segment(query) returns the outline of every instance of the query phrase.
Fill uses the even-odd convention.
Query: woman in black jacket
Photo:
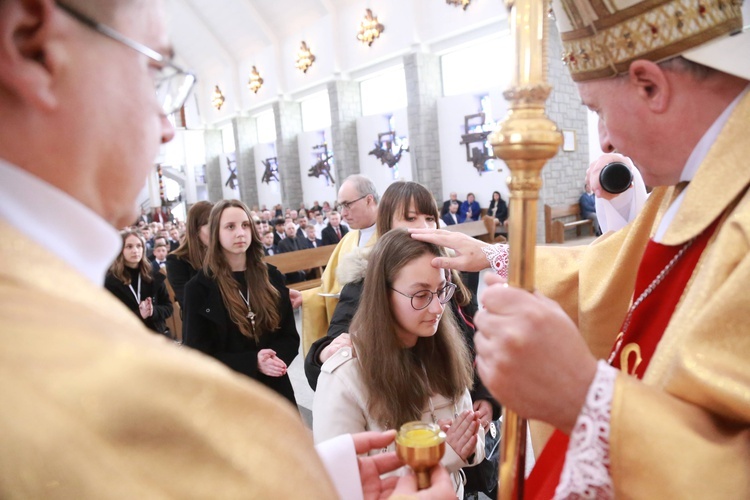
[[[184,332],[183,344],[199,350],[215,358],[234,370],[261,382],[296,405],[293,389],[286,370],[298,352],[299,340],[289,294],[282,275],[276,268],[263,262],[263,248],[247,207],[239,200],[224,200],[214,205],[209,218],[210,238],[204,266],[185,287]]]
[[[166,319],[172,315],[173,310],[164,281],[165,277],[161,272],[155,271],[145,255],[145,241],[141,235],[133,231],[122,231],[123,249],[110,268],[105,278],[105,287],[139,317],[148,328],[158,333],[171,336],[166,326]]]
[[[489,205],[487,213],[488,216],[493,217],[499,222],[499,226],[502,227],[505,221],[508,217],[508,210],[506,202],[502,198],[501,194],[497,191],[493,191],[492,199]]]
[[[167,257],[166,265],[169,282],[174,291],[175,298],[181,308],[184,309],[184,288],[187,282],[195,276],[203,264],[209,239],[208,221],[210,212],[213,204],[207,201],[201,201],[194,204],[188,211],[185,236],[177,249],[170,253]]]

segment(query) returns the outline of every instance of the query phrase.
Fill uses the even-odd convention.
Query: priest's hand
[[[439,268],[447,268],[471,272],[488,268],[489,264],[482,250],[488,244],[462,233],[444,230],[424,229],[409,229],[412,238],[455,250],[455,255],[450,257],[437,257],[432,260],[432,266]]]
[[[289,288],[290,299],[293,309],[298,309],[302,305],[303,299],[301,292],[297,290]]]
[[[621,193],[616,194],[610,193],[602,188],[599,181],[601,170],[607,165],[613,162],[619,162],[623,163],[629,167],[631,171],[635,168],[630,158],[616,153],[608,153],[601,156],[590,164],[586,172],[586,182],[589,186],[595,197],[607,200],[611,200],[621,195]]]
[[[394,476],[381,479],[381,475],[399,469],[403,464],[394,451],[370,456],[361,456],[357,457],[364,500],[371,500],[389,498],[399,478]],[[396,434],[395,430],[383,432],[364,432],[352,434],[356,453],[360,455],[366,454],[373,450],[385,448],[394,441]]]
[[[538,419],[549,423],[564,432],[570,433],[583,406],[588,389],[595,376],[597,362],[583,341],[576,326],[557,303],[538,293],[533,294],[519,288],[509,287],[498,276],[487,276],[487,286],[481,300],[485,309],[475,314],[476,334],[477,370],[485,385],[499,402],[524,418]]]
[[[431,483],[430,487],[423,490],[418,490],[416,475],[411,471],[400,478],[391,496],[391,500],[403,499],[446,500],[452,500],[456,498],[450,476],[444,466],[438,465],[431,470]]]

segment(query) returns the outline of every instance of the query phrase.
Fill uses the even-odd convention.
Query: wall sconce
[[[250,75],[248,82],[248,87],[253,93],[257,94],[261,87],[264,81],[260,76],[255,66],[253,66]]]
[[[371,9],[367,8],[364,20],[361,22],[359,31],[357,35],[357,39],[371,47],[374,40],[377,39],[384,30],[384,26],[378,20],[377,16],[374,16]]]
[[[311,67],[316,58],[311,52],[307,45],[305,41],[302,41],[300,48],[297,54],[296,67],[304,73]]]
[[[461,7],[465,11],[470,4],[472,0],[446,0],[447,4],[456,6]]]
[[[216,85],[213,93],[211,98],[211,102],[214,107],[219,111],[225,102],[225,98],[218,85]]]

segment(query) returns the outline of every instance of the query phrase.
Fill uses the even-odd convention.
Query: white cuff
[[[509,252],[509,244],[495,244],[483,247],[482,250],[491,267],[498,275],[507,280],[508,276]]]
[[[363,495],[358,461],[352,436],[348,434],[344,434],[319,443],[315,447],[317,452],[340,498],[350,500],[363,500]]]

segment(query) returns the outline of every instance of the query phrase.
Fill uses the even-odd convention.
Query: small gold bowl
[[[437,425],[418,421],[413,421],[402,425],[396,437],[396,448],[397,454],[401,460],[411,467],[417,476],[419,490],[430,487],[430,469],[439,464],[445,452],[445,440],[446,436]]]

